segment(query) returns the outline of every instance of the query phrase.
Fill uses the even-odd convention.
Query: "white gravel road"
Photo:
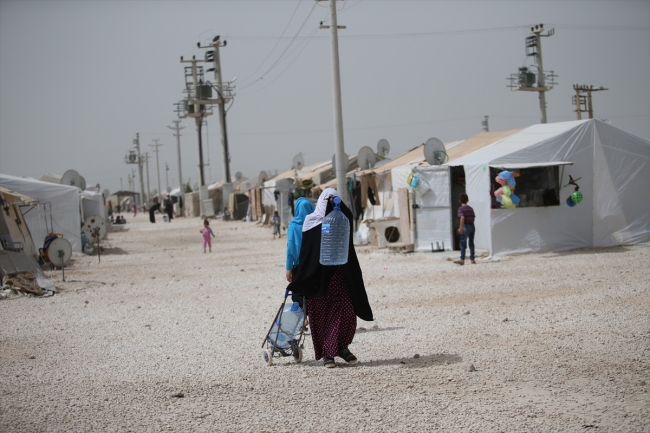
[[[360,327],[351,348],[361,363],[329,370],[314,360],[311,342],[307,341],[304,363],[296,364],[291,357],[279,359],[270,368],[262,362],[262,340],[283,297],[285,238],[273,241],[270,229],[243,222],[211,222],[216,237],[211,255],[202,252],[199,218],[151,224],[143,214],[129,220],[123,231],[110,233],[100,264],[96,256],[74,256],[63,283],[57,270],[51,278],[60,291],[52,298],[11,297],[0,301],[0,432],[422,432],[426,431],[477,432],[650,432],[650,247],[637,246],[513,256],[460,267],[446,257],[430,253],[399,255],[364,247],[357,249],[376,322],[358,322]]]

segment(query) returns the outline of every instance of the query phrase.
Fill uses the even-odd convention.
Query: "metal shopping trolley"
[[[284,357],[293,356],[294,360],[298,363],[302,362],[303,356],[303,342],[306,335],[307,329],[305,325],[306,315],[306,301],[303,297],[301,302],[287,302],[287,300],[292,294],[286,289],[283,301],[263,341],[262,348],[265,349],[263,353],[263,360],[269,366],[273,364],[273,357]]]

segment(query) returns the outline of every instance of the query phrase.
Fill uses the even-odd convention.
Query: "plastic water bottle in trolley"
[[[334,208],[323,220],[321,232],[320,264],[330,266],[341,265],[347,263],[348,257],[350,229],[349,220],[340,209],[341,198],[337,196],[334,199]]]

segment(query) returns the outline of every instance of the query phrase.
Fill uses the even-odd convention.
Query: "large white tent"
[[[414,218],[416,222],[414,229],[414,248],[419,251],[428,251],[432,249],[434,244],[446,250],[458,249],[459,241],[459,236],[456,232],[458,221],[455,214],[459,205],[457,200],[460,193],[465,192],[464,181],[464,176],[460,170],[438,165],[431,166],[425,160],[421,151],[420,160],[391,168],[391,177],[394,191],[407,185],[408,175],[412,173],[417,175],[423,188],[417,188],[414,197]],[[445,144],[446,151],[450,166],[456,160],[500,141],[520,131],[520,130],[481,132],[465,140]]]
[[[17,192],[37,200],[40,204],[30,209],[23,209],[24,216],[37,249],[41,247],[46,235],[51,232],[62,234],[71,244],[74,252],[81,252],[80,190],[76,187],[45,182],[29,178],[23,178],[0,174],[0,186]]]
[[[466,191],[476,214],[476,247],[489,250],[492,255],[508,253],[557,251],[585,247],[599,247],[650,242],[650,141],[633,135],[603,122],[593,119],[580,121],[534,125],[491,145],[449,163],[448,166],[463,166],[466,178]],[[500,209],[494,201],[493,190],[499,187],[493,179],[494,173],[501,170],[520,171],[518,185],[525,182],[527,173],[547,173],[558,178],[545,180],[547,190],[523,190],[518,187],[514,193],[527,195],[527,205],[513,209]],[[567,206],[566,199],[574,190],[574,185],[568,185],[570,175],[576,180],[585,199],[573,207]],[[555,192],[559,199],[559,204],[549,204],[547,198]]]

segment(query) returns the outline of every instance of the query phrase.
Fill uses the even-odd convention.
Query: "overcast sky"
[[[176,117],[172,105],[183,97],[184,77],[180,56],[204,55],[195,45],[218,35],[229,44],[220,50],[224,81],[237,77],[234,103],[227,114],[232,173],[240,171],[247,177],[257,176],[260,170],[289,170],[293,156],[302,151],[307,165],[332,158],[335,146],[329,30],[318,30],[319,22],[329,20],[327,2],[301,1],[60,1],[0,0],[0,173],[36,177],[46,172],[60,174],[74,168],[91,183],[116,191],[133,167],[123,162],[138,131],[145,151],[155,138],[164,143],[160,155],[162,189],[166,185],[164,166],[169,164],[169,184],[178,185],[176,141],[168,127]],[[340,52],[345,150],[351,156],[365,145],[375,148],[381,137],[390,141],[392,158],[435,136],[446,142],[468,138],[481,131],[482,116],[489,115],[490,131],[520,128],[541,122],[537,93],[509,91],[506,78],[519,67],[532,65],[532,58],[526,57],[524,41],[532,24],[543,23],[545,28],[555,28],[554,36],[542,39],[544,69],[555,71],[557,84],[547,95],[549,123],[576,119],[571,102],[573,84],[604,86],[610,90],[593,94],[595,117],[641,137],[650,138],[650,1],[414,1],[348,0],[338,2],[340,33]],[[217,182],[223,177],[218,119],[213,115],[208,122],[206,181]],[[193,121],[188,119],[181,140],[183,178],[197,182],[198,145]],[[150,165],[151,187],[156,183],[155,159]]]

